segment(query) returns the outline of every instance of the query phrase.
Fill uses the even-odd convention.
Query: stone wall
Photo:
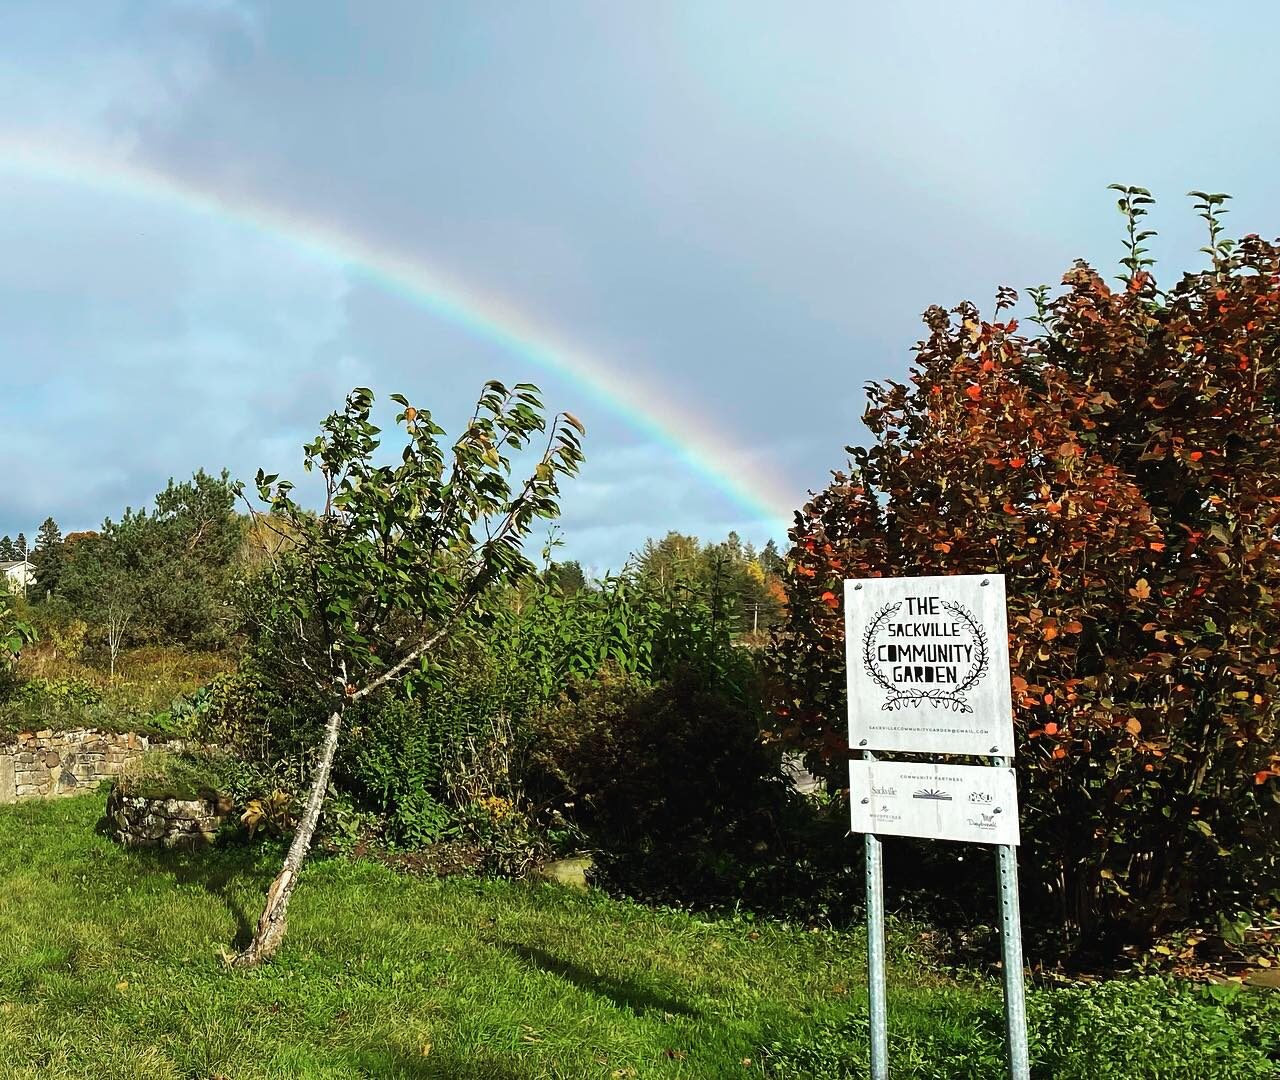
[[[231,799],[215,795],[188,798],[127,794],[118,785],[113,787],[107,799],[106,816],[111,834],[116,841],[127,847],[195,848],[214,842],[218,830],[228,819],[232,811]]]
[[[89,728],[55,732],[51,730],[21,733],[5,744],[0,744],[0,805],[24,799],[62,796],[93,789],[99,782],[117,777],[128,763],[156,745],[149,737],[130,733],[112,733]]]

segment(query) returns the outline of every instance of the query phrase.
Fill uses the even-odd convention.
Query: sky
[[[405,395],[456,431],[484,380],[536,382],[550,410],[569,409],[587,424],[586,467],[565,489],[561,555],[602,571],[666,531],[782,541],[791,514],[861,440],[865,382],[905,375],[926,306],[972,300],[989,310],[997,286],[1056,283],[1075,257],[1115,270],[1123,228],[1108,183],[1141,183],[1156,194],[1158,277],[1200,266],[1201,225],[1183,194],[1193,188],[1233,193],[1229,226],[1273,238],[1280,230],[1279,6],[1268,3],[759,3],[748,0],[339,3],[335,0],[4,0],[0,19],[0,533],[32,536],[49,515],[66,531],[95,527],[200,467],[248,478],[259,468],[301,478],[301,446],[354,385]]]

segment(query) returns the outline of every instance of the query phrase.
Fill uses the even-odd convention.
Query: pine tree
[[[28,557],[28,545],[24,534],[19,532],[15,545],[15,559],[24,560]]]
[[[49,516],[40,527],[31,556],[36,580],[41,594],[47,597],[56,590],[65,556],[63,540],[59,527],[53,518]]]
[[[15,561],[18,557],[14,543],[10,536],[6,534],[0,540],[0,561]]]
[[[775,541],[770,538],[761,552],[759,558],[760,565],[766,574],[781,575],[785,570],[785,560],[780,553]]]

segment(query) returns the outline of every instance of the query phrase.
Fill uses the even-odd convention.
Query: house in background
[[[29,560],[21,560],[0,562],[0,578],[11,593],[24,594],[35,582],[34,566]]]

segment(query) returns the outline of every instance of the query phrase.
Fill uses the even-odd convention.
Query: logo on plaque
[[[888,693],[881,709],[892,710],[925,705],[967,713],[974,712],[965,695],[985,678],[989,669],[988,637],[979,620],[964,604],[935,597],[912,598],[882,606],[867,624],[862,640],[862,664],[869,677]]]

